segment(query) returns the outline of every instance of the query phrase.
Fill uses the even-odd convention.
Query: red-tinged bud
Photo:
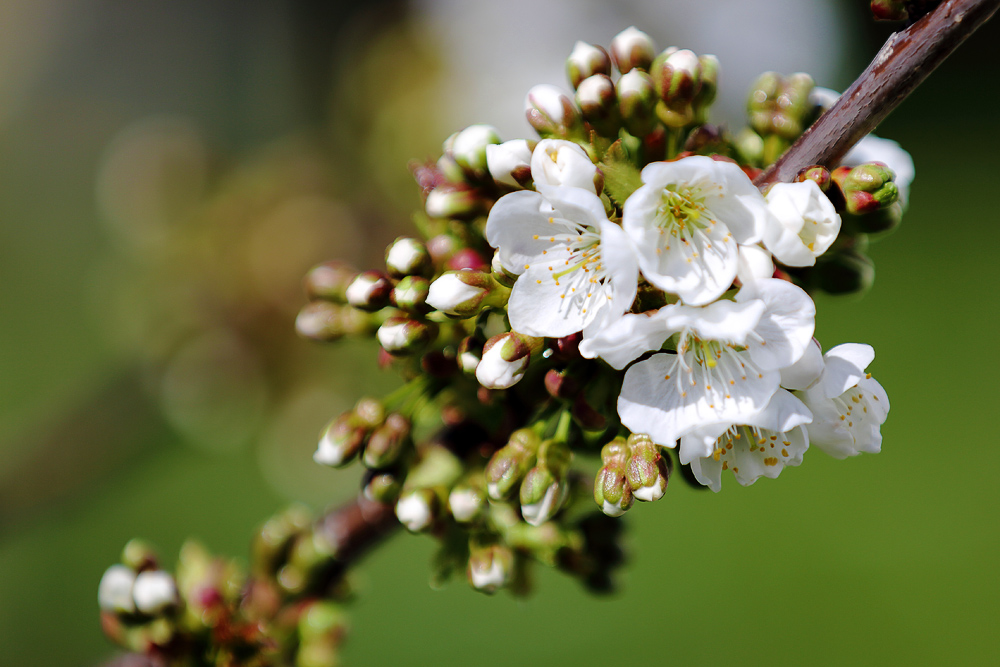
[[[573,361],[581,358],[579,351],[579,346],[582,339],[582,333],[576,333],[553,340],[553,345],[557,358],[564,361]]]
[[[636,68],[648,70],[655,56],[656,47],[651,37],[633,26],[624,30],[613,38],[610,47],[610,55],[617,68],[623,75]]]
[[[876,20],[893,21],[900,21],[907,20],[908,16],[907,6],[907,0],[872,0],[870,4],[872,13]]]
[[[832,176],[830,171],[824,167],[819,165],[815,165],[801,170],[797,176],[796,181],[801,182],[811,180],[815,182],[823,192],[826,192],[832,182]]]
[[[490,265],[482,255],[476,250],[469,248],[462,248],[448,259],[447,265],[450,270],[457,271],[467,269],[477,271],[482,271],[489,270]]]
[[[574,89],[578,89],[583,81],[595,75],[611,75],[611,60],[609,55],[602,47],[589,44],[578,40],[566,63],[568,77]]]
[[[385,255],[386,266],[390,277],[401,278],[405,276],[427,276],[431,268],[431,258],[425,245],[417,239],[406,237],[399,237],[387,247]]]
[[[477,190],[463,184],[444,184],[437,187],[428,194],[425,203],[425,212],[432,218],[451,218],[465,220],[477,217],[485,212],[486,204]]]
[[[622,121],[627,131],[634,136],[642,137],[650,133],[657,126],[657,97],[652,77],[646,72],[638,69],[633,69],[621,77],[617,83],[616,88]]]
[[[380,469],[388,467],[398,461],[410,443],[410,421],[400,414],[394,413],[388,416],[383,424],[372,432],[364,449],[363,461],[366,466],[372,469]]]
[[[437,325],[431,322],[416,320],[401,316],[394,316],[387,319],[379,328],[376,334],[377,339],[384,350],[394,356],[405,356],[414,354],[422,350],[437,337],[438,329]]]
[[[582,387],[577,379],[568,373],[567,369],[550,369],[546,374],[544,382],[547,392],[554,398],[566,400],[575,397],[580,391]]]
[[[350,283],[345,292],[346,301],[353,307],[370,312],[376,311],[388,305],[393,285],[389,277],[380,271],[369,270],[360,274]]]
[[[583,126],[581,114],[570,98],[557,87],[546,84],[531,87],[525,99],[525,112],[527,120],[542,138],[557,138],[562,139],[583,138]]]
[[[609,136],[615,135],[621,123],[621,116],[615,84],[610,77],[604,74],[595,74],[581,82],[575,95],[576,103],[580,108],[583,119],[600,133]]]

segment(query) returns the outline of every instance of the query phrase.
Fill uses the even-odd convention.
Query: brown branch
[[[754,181],[758,187],[794,180],[800,170],[811,165],[835,166],[851,147],[871,131],[970,35],[1000,8],[1000,0],[945,0],[940,6],[901,32],[892,35],[869,66],[833,106],[824,114],[769,168]]]

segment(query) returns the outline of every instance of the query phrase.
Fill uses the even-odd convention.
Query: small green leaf
[[[605,180],[605,191],[615,204],[622,206],[629,196],[636,190],[643,185],[640,175],[640,171],[628,154],[620,139],[612,144],[605,154],[600,164]]]

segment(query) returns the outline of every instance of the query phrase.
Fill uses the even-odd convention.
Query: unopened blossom
[[[625,313],[633,302],[637,287],[637,268],[634,253],[623,230],[607,219],[601,200],[594,193],[573,187],[551,187],[543,193],[525,191],[509,194],[499,200],[491,210],[486,227],[486,239],[497,249],[504,268],[518,276],[510,296],[508,312],[512,329],[520,333],[543,337],[560,337],[583,331],[585,336]]]
[[[815,307],[806,293],[794,285],[777,279],[766,279],[744,288],[733,301],[722,300],[703,307],[675,304],[662,308],[649,318],[660,322],[662,330],[656,333],[646,330],[644,339],[634,341],[636,358],[649,349],[657,349],[671,336],[677,335],[676,352],[658,353],[630,367],[626,373],[618,403],[618,410],[622,423],[634,433],[646,433],[659,445],[674,447],[678,438],[713,425],[721,432],[731,424],[742,423],[765,407],[779,387],[780,369],[790,366],[801,358],[813,335]]]
[[[178,603],[178,595],[174,578],[167,572],[160,570],[140,572],[136,577],[133,589],[133,597],[135,601],[136,608],[143,613],[152,615],[160,612]]]
[[[835,458],[841,459],[863,453],[876,453],[880,452],[882,437],[879,429],[885,421],[890,407],[888,397],[882,386],[865,370],[874,358],[874,350],[868,345],[849,343],[832,348],[824,356],[824,369],[819,381],[798,395],[814,414],[814,420],[808,427],[810,442]]]
[[[499,132],[493,126],[482,124],[477,124],[467,127],[455,135],[451,144],[452,158],[462,167],[471,171],[487,169],[487,146],[500,144]]]
[[[692,471],[699,482],[717,492],[721,489],[721,472],[729,469],[741,485],[748,486],[761,477],[776,478],[784,467],[799,465],[809,445],[809,438],[804,424],[811,422],[812,416],[802,401],[780,388],[762,411],[745,417],[740,423],[729,425],[721,435],[715,437],[713,429],[703,433],[695,432],[681,438],[679,458],[682,463],[689,463]],[[706,445],[710,452],[706,453]]]
[[[531,175],[536,187],[543,186],[567,186],[581,188],[599,194],[603,187],[603,176],[587,154],[579,145],[569,141],[554,139],[546,139],[538,143],[532,154],[530,163]]]
[[[98,597],[99,605],[102,610],[124,613],[130,613],[135,611],[135,606],[133,598],[133,591],[136,575],[132,569],[124,565],[116,564],[107,569],[101,579],[98,590]]]
[[[807,180],[802,182],[774,184],[766,194],[767,209],[770,215],[764,229],[764,245],[778,261],[787,266],[801,267],[814,265],[817,257],[826,252],[836,239],[841,227],[841,219],[833,205],[813,180]]]
[[[530,165],[532,153],[532,143],[524,139],[508,141],[498,145],[494,144],[486,145],[486,156],[489,173],[497,183],[515,188],[523,187],[531,182]]]
[[[744,172],[736,164],[703,156],[691,156],[672,162],[657,162],[646,166],[641,173],[643,185],[630,196],[624,205],[623,226],[636,247],[640,269],[648,281],[661,289],[677,295],[688,305],[706,305],[721,296],[732,284],[738,269],[738,245],[760,242],[766,217],[763,197]]]

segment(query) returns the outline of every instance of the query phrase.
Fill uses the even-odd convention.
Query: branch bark
[[[1000,8],[1000,0],[945,0],[935,9],[901,32],[892,35],[869,66],[830,109],[813,124],[777,161],[754,181],[761,189],[773,183],[793,181],[800,170],[811,165],[835,166],[851,147],[871,131],[970,35]]]

